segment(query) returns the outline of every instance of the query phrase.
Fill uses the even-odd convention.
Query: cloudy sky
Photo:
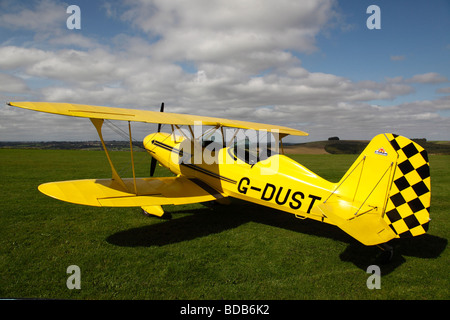
[[[343,139],[369,139],[379,133],[392,132],[415,138],[426,138],[430,140],[450,140],[450,3],[446,0],[421,1],[401,0],[188,0],[63,1],[51,0],[23,1],[0,0],[0,140],[95,140],[96,134],[89,120],[44,114],[5,106],[8,101],[54,101],[151,110],[157,111],[164,100],[167,112],[178,112],[285,125],[308,132],[311,136],[298,138],[296,142],[322,140],[336,135]],[[67,28],[72,12],[67,13],[68,5],[79,5],[81,30]],[[369,29],[366,22],[376,22],[367,7],[374,4],[380,8],[380,29]],[[142,139],[147,128],[138,128],[136,135]]]

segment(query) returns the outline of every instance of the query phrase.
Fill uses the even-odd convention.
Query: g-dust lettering
[[[305,198],[305,194],[303,192],[295,190],[281,186],[277,186],[271,183],[266,183],[263,188],[257,185],[252,185],[250,178],[246,177],[242,177],[237,186],[237,191],[242,194],[248,195],[250,189],[250,196],[254,190],[255,191],[254,198],[260,197],[259,198],[264,201],[274,201],[277,205],[284,206],[287,204],[292,209],[297,210],[301,208],[303,204],[302,200],[306,199]],[[308,208],[305,212],[309,213],[313,207],[316,200],[320,200],[321,197],[311,194],[306,198],[311,199],[308,204],[307,202]],[[261,194],[259,197],[256,192]]]
[[[245,177],[243,178],[239,181],[238,187],[238,191],[241,193],[246,194],[248,189],[246,186],[248,186],[250,182],[250,179]],[[244,181],[245,183],[246,182],[244,187],[243,185]]]
[[[302,203],[297,197],[301,197],[299,198],[304,199],[304,194],[302,192],[298,191],[294,193],[293,192],[292,199],[293,201],[290,202],[289,205],[292,209],[299,209],[301,207]]]

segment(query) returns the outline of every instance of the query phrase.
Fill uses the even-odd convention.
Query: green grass
[[[10,298],[105,299],[371,299],[449,299],[449,257],[447,246],[449,231],[448,213],[450,188],[449,156],[431,156],[432,194],[432,220],[428,235],[405,241],[393,241],[396,254],[390,265],[380,265],[382,273],[381,290],[369,290],[366,285],[368,265],[377,264],[378,248],[362,246],[335,227],[308,220],[299,220],[290,215],[236,200],[227,206],[202,204],[164,207],[174,217],[169,221],[142,215],[139,208],[97,208],[73,205],[55,200],[40,194],[37,188],[39,184],[50,181],[86,178],[109,178],[110,172],[103,151],[27,150],[0,150],[0,297]],[[356,155],[296,155],[292,157],[326,179],[337,181],[356,158]],[[78,265],[81,270],[81,290],[68,290],[66,268],[71,265]],[[148,175],[149,157],[144,153],[135,153],[139,176]],[[119,162],[118,171],[130,160],[127,152],[113,152],[114,159]],[[157,175],[169,175],[165,169],[158,168]]]

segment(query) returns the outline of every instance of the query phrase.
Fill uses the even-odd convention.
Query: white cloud
[[[70,33],[55,37],[51,37],[48,41],[50,45],[67,46],[74,46],[80,48],[87,49],[100,47],[99,46],[95,41],[80,34],[78,34]]]
[[[401,61],[405,60],[406,57],[403,55],[391,55],[390,58],[391,61]]]
[[[374,135],[384,126],[392,125],[397,128],[401,122],[424,120],[421,109],[426,108],[431,112],[435,112],[427,105],[384,108],[370,105],[370,101],[392,99],[413,92],[412,88],[402,79],[389,79],[384,82],[365,81],[355,82],[343,77],[325,73],[311,72],[299,66],[300,62],[289,54],[270,73],[254,76],[234,66],[211,63],[198,64],[202,69],[193,74],[185,72],[177,63],[166,61],[153,62],[151,57],[139,55],[140,51],[131,46],[127,52],[117,52],[111,49],[45,51],[29,48],[6,47],[0,49],[0,67],[20,70],[25,75],[19,84],[25,85],[26,76],[40,79],[57,80],[55,84],[40,89],[36,92],[41,100],[139,108],[156,110],[160,102],[165,101],[168,111],[190,113],[288,125],[311,132],[314,139],[325,138],[351,128],[353,133],[358,132],[363,135]],[[22,56],[25,62],[21,68],[17,62],[18,56]],[[24,58],[39,55],[39,59]]]
[[[0,87],[2,92],[9,93],[21,93],[25,92],[29,90],[27,86],[23,80],[18,77],[11,75],[0,73]]]
[[[18,68],[25,68],[47,58],[47,53],[42,50],[32,48],[28,48],[13,46],[6,46],[4,47],[0,47],[0,68],[6,70],[10,70]]]
[[[448,82],[447,78],[435,72],[428,72],[430,73],[420,74],[415,75],[411,78],[406,80],[407,82],[414,83],[428,83],[435,84],[439,83]]]
[[[256,52],[270,52],[274,50],[281,52],[285,50],[296,50],[304,52],[311,52],[315,50],[315,37],[324,25],[330,20],[334,1],[328,0],[291,1],[287,0],[277,1],[241,1],[237,0],[223,1],[206,1],[200,0],[188,1],[165,1],[161,0],[149,1],[134,0],[128,2],[134,5],[122,15],[122,19],[130,22],[138,28],[149,34],[159,38],[152,53],[156,57],[166,57],[172,60],[186,60],[216,62],[232,61],[236,56],[241,57]]]
[[[235,0],[223,2],[211,1],[156,1],[130,0],[123,5],[123,12],[114,6],[105,5],[105,14],[114,19],[121,19],[143,32],[146,36],[118,34],[106,46],[85,34],[63,34],[45,29],[37,47],[12,45],[0,47],[0,82],[5,84],[0,90],[6,100],[16,100],[11,94],[26,95],[27,100],[57,101],[158,110],[160,102],[165,101],[167,112],[180,112],[287,125],[310,132],[313,140],[339,135],[343,138],[367,138],[387,130],[410,135],[415,126],[441,128],[449,127],[449,120],[438,113],[449,108],[446,98],[381,107],[373,104],[373,100],[391,101],[414,92],[413,83],[442,83],[448,79],[436,73],[419,74],[408,79],[398,76],[379,82],[370,80],[355,82],[347,78],[324,72],[312,72],[304,67],[294,51],[309,53],[316,51],[316,37],[336,15],[333,1],[324,0],[318,1],[239,1]],[[49,118],[36,116],[28,127],[34,129]],[[51,140],[57,129],[43,130],[36,134]],[[0,118],[0,137],[8,136],[7,124]],[[30,13],[23,7],[23,11],[14,11],[15,18]],[[49,14],[49,25],[55,25],[59,20]],[[66,137],[63,126],[55,137]],[[3,13],[4,17],[13,17],[12,13]],[[47,0],[35,10],[46,4],[53,3]],[[64,124],[70,126],[70,121],[65,118]],[[30,28],[30,24],[15,27]],[[352,132],[346,137],[341,132]],[[17,117],[25,125],[23,117]]]
[[[440,88],[435,91],[438,93],[450,94],[450,87],[443,87],[445,88]]]
[[[36,32],[43,31],[52,31],[56,29],[60,29],[65,23],[67,16],[64,14],[67,7],[64,3],[51,0],[43,0],[41,1],[29,1],[25,2],[9,1],[5,1],[0,7],[2,10],[0,14],[0,26],[15,29],[22,29],[31,30]]]

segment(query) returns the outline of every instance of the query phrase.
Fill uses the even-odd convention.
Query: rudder
[[[401,238],[415,236],[426,233],[428,229],[430,218],[431,188],[429,162],[426,150],[416,143],[407,138],[393,134],[385,134],[391,145],[397,153],[398,157],[392,185],[388,195],[388,199],[385,210],[384,218],[394,232]]]
[[[384,243],[394,238],[401,238],[420,235],[426,232],[428,228],[431,195],[429,163],[426,151],[416,143],[407,138],[392,134],[381,134],[374,137],[336,186],[334,190],[316,210],[353,237],[366,245],[374,245]]]

